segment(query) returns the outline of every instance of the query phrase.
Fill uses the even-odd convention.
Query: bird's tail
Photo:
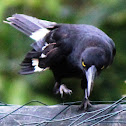
[[[41,41],[44,37],[49,31],[48,29],[49,29],[53,28],[56,24],[57,23],[48,21],[44,20],[41,20],[34,17],[29,16],[22,14],[16,14],[12,15],[12,17],[8,17],[6,22],[5,20],[4,22],[9,24],[18,30],[22,32],[28,36],[36,41],[39,41],[41,38]]]

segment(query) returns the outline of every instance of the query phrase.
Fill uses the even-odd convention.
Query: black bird
[[[62,78],[75,77],[82,79],[81,86],[84,91],[85,96],[80,107],[86,109],[90,104],[88,98],[93,87],[95,77],[100,74],[101,71],[111,65],[116,52],[115,45],[112,39],[107,36],[104,32],[97,28],[91,25],[81,24],[60,24],[53,22],[42,20],[29,16],[22,14],[15,14],[11,17],[7,18],[7,21],[4,21],[25,34],[36,41],[31,45],[33,49],[27,53],[24,59],[21,64],[21,69],[20,74],[31,74],[37,72],[46,71],[44,70],[49,69],[53,72],[56,82],[54,88],[55,92],[60,93],[63,97],[63,93],[70,94],[73,92],[65,86],[65,85],[61,83]]]

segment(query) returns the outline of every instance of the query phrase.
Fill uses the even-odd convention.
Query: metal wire
[[[25,106],[29,105],[31,103],[36,102],[47,106],[46,104],[39,101],[34,100],[27,103],[10,112],[11,113],[7,113],[1,112],[0,114],[1,114],[5,115],[1,117],[0,120],[4,119],[9,116],[12,115],[26,116],[34,118],[39,119],[39,121],[35,121],[31,122],[33,120],[30,120],[30,122],[23,122],[21,125],[21,122],[18,122],[19,126],[38,126],[47,126],[49,124],[53,125],[55,122],[60,123],[64,121],[65,122],[66,120],[67,124],[66,126],[72,126],[74,125],[79,126],[85,123],[89,126],[94,126],[100,123],[115,123],[126,124],[126,121],[124,120],[118,120],[120,119],[113,121],[115,120],[111,120],[111,118],[122,112],[126,111],[126,109],[125,107],[120,110],[116,111],[116,108],[120,105],[126,103],[126,100],[124,100],[126,97],[126,96],[116,101],[92,101],[92,103],[113,103],[109,105],[106,105],[108,106],[97,110],[95,110],[88,112],[82,112],[78,114],[71,116],[67,117],[67,114],[65,118],[61,118],[61,115],[65,112],[67,112],[71,106],[71,105],[75,105],[79,103],[80,103],[80,101],[74,102],[70,102],[59,104],[60,105],[64,105],[66,106],[51,118],[45,117],[41,117],[37,115],[29,114],[16,113]],[[4,106],[14,106],[12,105],[8,105],[4,103],[1,102],[1,105]]]
[[[120,104],[121,101],[126,98],[126,97],[124,97],[120,99],[111,105],[107,107],[102,109],[101,111],[97,113],[85,120],[77,124],[76,126],[78,126],[82,124],[90,119],[95,117],[107,110],[111,108],[111,107],[115,107],[117,105],[115,104]]]
[[[33,100],[19,107],[11,112],[0,118],[0,120],[1,120],[12,114],[25,106],[31,103],[35,102],[39,103],[43,105],[47,105],[46,104],[36,100]]]

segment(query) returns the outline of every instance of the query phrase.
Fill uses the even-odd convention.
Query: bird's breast
[[[53,66],[52,65],[51,69],[55,75],[60,77],[61,78],[66,78],[70,77],[81,78],[83,73],[82,72],[80,68],[76,66],[75,66],[71,63],[68,61],[65,62],[65,61],[61,63]]]

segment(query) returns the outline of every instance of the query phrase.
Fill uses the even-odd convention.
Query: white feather
[[[37,66],[34,67],[34,72],[40,72],[44,70],[44,69]]]
[[[42,53],[41,56],[41,58],[46,58],[47,56],[46,55]]]
[[[30,38],[35,39],[33,40],[38,41],[44,38],[46,34],[50,32],[48,29],[44,28],[40,29],[32,33],[32,35],[30,35]]]
[[[49,69],[49,67],[45,68],[41,68],[37,65],[39,65],[39,60],[37,59],[32,59],[32,66],[34,66],[34,72],[39,72],[44,71],[48,69]]]
[[[39,62],[38,59],[32,59],[32,66],[38,66]]]
[[[42,52],[49,44],[46,42],[44,46],[42,48]]]
[[[49,45],[46,41],[45,46],[47,47]]]
[[[39,60],[37,59],[32,59],[32,66],[34,66],[34,72],[39,72],[43,71],[43,68],[41,68],[37,65],[39,65]]]
[[[47,47],[45,46],[43,46],[42,49],[42,51]]]

